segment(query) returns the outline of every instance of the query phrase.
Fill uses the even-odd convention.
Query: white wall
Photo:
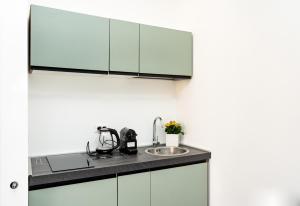
[[[183,14],[182,18],[188,19],[190,28],[194,33],[194,79],[189,82],[179,82],[178,87],[178,105],[179,119],[186,124],[186,130],[185,143],[212,150],[211,171],[211,206],[218,206],[296,206],[300,205],[300,128],[300,69],[300,24],[299,1],[289,0],[285,1],[251,0],[244,1],[236,0],[225,0],[203,1],[189,1],[187,8],[188,14]]]
[[[0,3],[0,206],[27,206],[28,198],[28,131],[27,108],[27,99],[28,95],[27,78],[28,65],[27,60],[27,29],[29,13],[29,6],[28,1],[21,0],[2,0]],[[14,181],[18,182],[18,187],[14,190],[10,188],[10,184]]]
[[[148,145],[152,143],[152,126],[153,120],[156,116],[160,116],[167,120],[176,118],[175,84],[171,81],[138,79],[131,78],[100,75],[34,71],[29,77],[29,149],[30,155],[48,154],[84,151],[87,141],[91,141],[95,143],[98,135],[96,131],[97,126],[105,126],[113,128],[119,131],[125,126],[136,130],[139,145]]]

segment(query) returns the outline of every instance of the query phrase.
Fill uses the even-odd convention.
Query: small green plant
[[[181,124],[180,124],[175,121],[171,121],[165,124],[165,132],[168,134],[182,134],[183,136],[184,132],[182,131],[182,127]]]

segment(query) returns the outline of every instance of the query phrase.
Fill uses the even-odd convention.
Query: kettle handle
[[[118,133],[115,129],[108,128],[111,134],[115,136],[117,141],[117,145],[114,147],[113,148],[113,149],[117,149],[120,145],[120,139]]]

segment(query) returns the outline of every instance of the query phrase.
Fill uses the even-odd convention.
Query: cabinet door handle
[[[12,183],[11,181],[10,188],[12,189],[16,189],[18,186],[18,182],[14,181]]]

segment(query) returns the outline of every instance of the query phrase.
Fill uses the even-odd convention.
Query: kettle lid
[[[110,130],[105,126],[100,127],[102,126],[100,126],[96,129],[100,132],[106,132]]]

